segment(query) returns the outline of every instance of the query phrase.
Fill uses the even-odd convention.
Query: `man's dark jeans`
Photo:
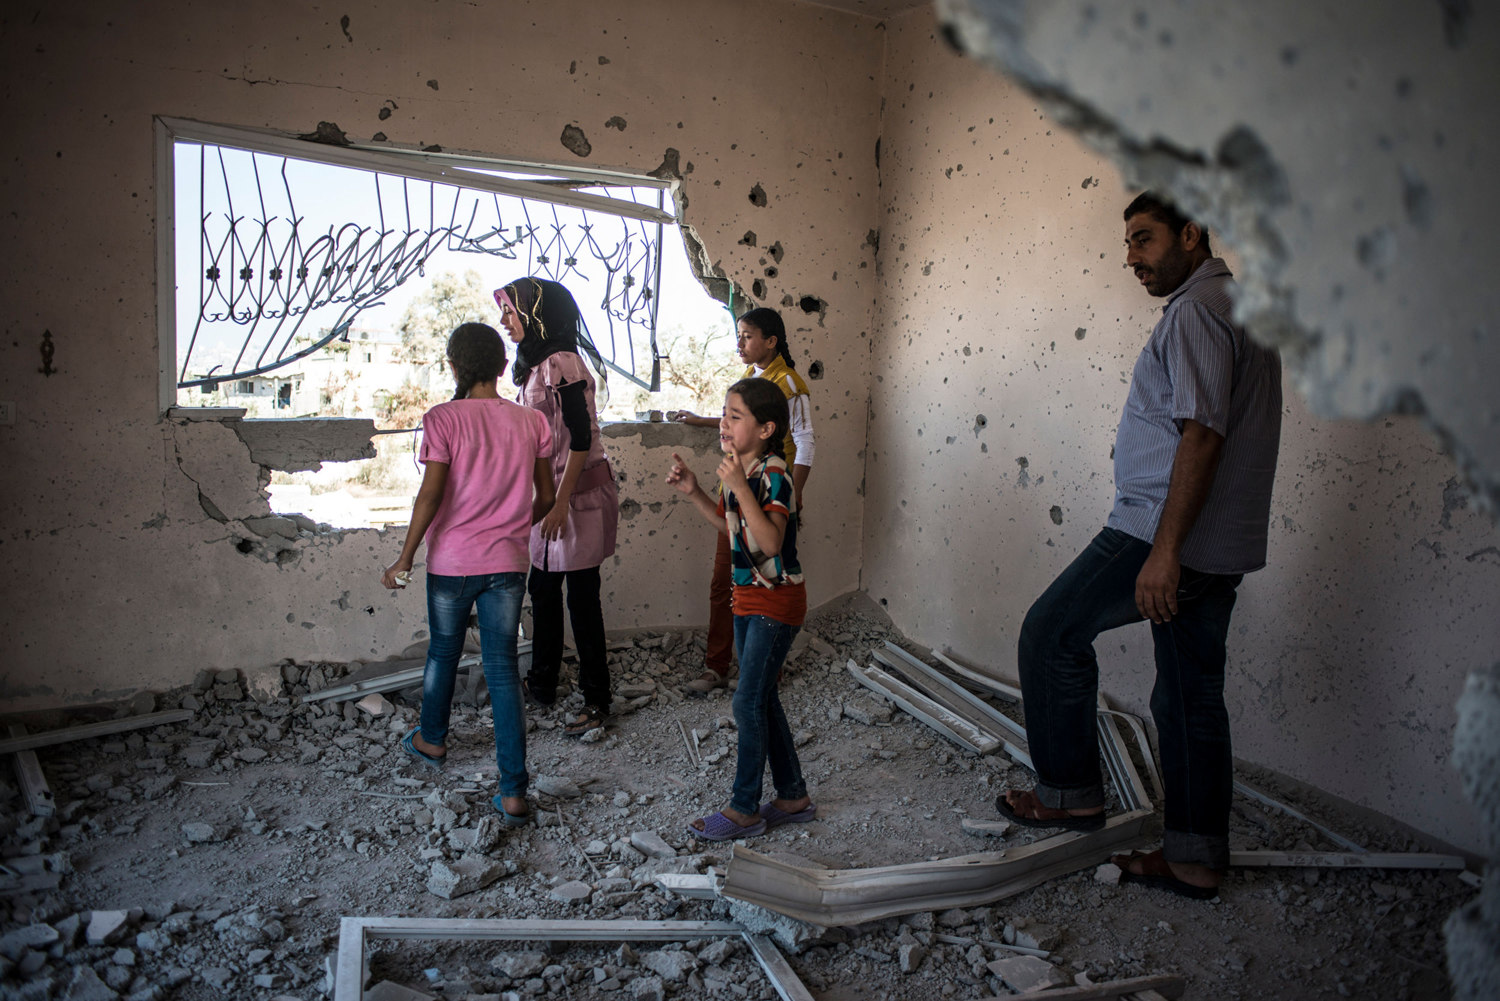
[[[1096,734],[1098,663],[1092,643],[1101,632],[1143,620],[1135,605],[1135,581],[1151,549],[1150,544],[1106,527],[1034,603],[1024,620],[1019,645],[1019,668],[1029,748],[1038,777],[1036,792],[1044,806],[1077,810],[1104,804]],[[1164,855],[1169,861],[1199,863],[1221,870],[1229,865],[1228,829],[1233,777],[1228,715],[1223,701],[1226,637],[1241,575],[1204,574],[1183,566],[1178,591],[1179,614],[1166,624],[1152,625],[1157,675],[1150,703],[1156,725],[1166,795]]]

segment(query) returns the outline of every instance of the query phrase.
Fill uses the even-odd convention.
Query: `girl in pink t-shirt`
[[[552,432],[539,413],[500,397],[495,384],[507,361],[503,340],[491,326],[467,322],[454,330],[447,344],[447,361],[457,383],[453,400],[433,407],[424,417],[420,459],[426,467],[400,557],[384,570],[382,583],[393,590],[407,585],[418,545],[427,537],[426,590],[430,639],[425,668],[420,724],[401,739],[404,751],[428,767],[441,768],[445,760],[452,695],[471,610],[477,608],[484,674],[490,694],[500,791],[492,800],[507,825],[520,826],[528,821],[524,712],[517,663],[517,633],[529,562],[528,545],[532,526],[553,506],[555,491],[551,465]]]

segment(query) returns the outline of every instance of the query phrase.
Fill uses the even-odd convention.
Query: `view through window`
[[[739,371],[730,312],[707,294],[690,270],[665,185],[652,179],[462,159],[432,167],[435,158],[359,151],[207,127],[175,130],[172,139],[175,390],[178,407],[242,407],[249,418],[336,416],[372,418],[380,430],[377,459],[326,464],[318,472],[272,473],[272,508],[341,528],[405,524],[422,471],[415,457],[422,413],[454,392],[442,358],[447,334],[459,323],[476,320],[500,327],[492,289],[532,273],[561,281],[575,295],[592,337],[609,363],[604,421],[679,409],[717,413],[724,388]],[[506,373],[501,393],[514,392]]]

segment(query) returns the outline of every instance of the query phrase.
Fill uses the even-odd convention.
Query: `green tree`
[[[440,370],[445,358],[446,342],[453,329],[465,322],[484,322],[499,330],[501,317],[490,293],[477,270],[470,269],[460,274],[447,270],[435,276],[427,289],[413,298],[404,313],[398,329],[402,340],[397,359],[419,366],[431,366],[437,382],[444,381]]]
[[[722,406],[724,392],[744,368],[735,351],[736,341],[732,330],[726,324],[695,332],[689,332],[677,326],[659,333],[659,344],[665,357],[662,363],[663,401],[672,409],[690,409],[701,414],[717,414]]]

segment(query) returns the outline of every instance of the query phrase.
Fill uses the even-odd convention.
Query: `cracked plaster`
[[[37,8],[0,39],[0,83],[15,95],[8,126],[19,156],[0,165],[0,180],[17,198],[0,224],[25,268],[0,275],[8,335],[0,343],[0,399],[17,402],[17,425],[0,429],[0,452],[13,467],[39,470],[0,495],[1,552],[40,577],[0,610],[0,694],[14,707],[86,702],[108,693],[180,685],[205,668],[260,672],[284,658],[379,659],[427,635],[420,583],[394,597],[378,586],[378,570],[398,552],[403,528],[319,533],[308,523],[272,515],[264,503],[260,465],[298,468],[248,433],[250,451],[221,424],[158,422],[152,114],[307,134],[330,122],[352,142],[382,141],[673,177],[695,263],[720,299],[744,308],[753,278],[772,301],[812,294],[829,304],[822,326],[790,318],[800,357],[826,364],[815,415],[828,443],[809,494],[831,514],[806,539],[814,602],[858,586],[858,485],[866,390],[873,253],[859,244],[872,225],[878,87],[866,68],[878,62],[882,36],[876,22],[794,2],[640,2],[627,11],[583,0],[518,0],[503,10],[451,0],[420,4],[355,1],[333,13],[303,7],[272,20],[246,9],[168,0],[122,18],[103,0],[86,0],[65,12]],[[633,517],[621,527],[621,558],[605,567],[608,624],[619,627],[699,623],[705,616],[713,536],[662,484],[672,449],[654,442],[681,429],[607,432]],[[735,244],[752,222],[784,251],[776,278],[765,275],[760,251]],[[53,331],[60,376],[34,376],[37,334]],[[742,38],[770,32],[785,42],[752,63],[742,59]],[[583,159],[558,142],[568,123],[589,139]],[[529,25],[526,46],[500,43],[513,23]],[[706,473],[716,464],[713,442],[694,451]],[[89,211],[57,214],[45,206],[76,205],[86,191]],[[766,100],[763,82],[769,75],[787,102]],[[768,204],[752,207],[745,195],[759,183]],[[316,443],[303,460],[338,459]],[[509,52],[497,74],[493,54]]]

